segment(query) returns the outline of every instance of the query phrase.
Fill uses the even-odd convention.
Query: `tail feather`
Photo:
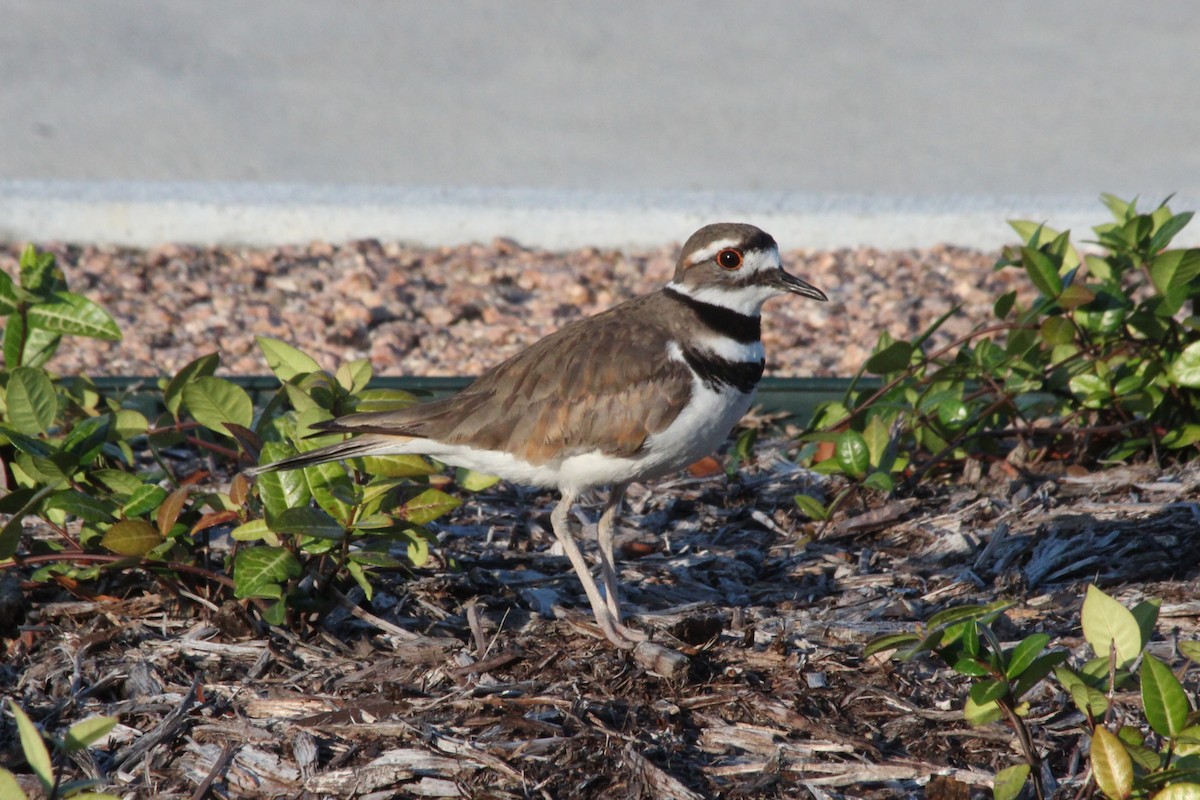
[[[395,454],[402,443],[411,439],[405,437],[369,435],[360,436],[344,441],[320,447],[310,451],[287,457],[271,463],[246,469],[244,473],[251,477],[270,472],[297,469],[324,463],[365,456]]]

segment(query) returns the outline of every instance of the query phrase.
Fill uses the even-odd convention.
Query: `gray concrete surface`
[[[602,234],[615,244],[639,242],[645,224],[768,210],[803,234],[805,217],[844,232],[842,244],[904,241],[896,225],[935,224],[924,236],[985,246],[1003,222],[974,225],[982,208],[1052,219],[1087,208],[1089,222],[1104,217],[1095,197],[1104,190],[1156,202],[1172,191],[1193,208],[1200,196],[1200,7],[1192,0],[1015,0],[993,3],[784,0],[744,3],[679,1],[564,3],[553,0],[401,2],[82,0],[0,0],[0,217],[0,234],[19,237],[150,239],[330,238],[340,231],[417,231],[416,239],[507,234],[535,243],[572,243]],[[97,197],[87,228],[81,198]],[[687,235],[674,229],[659,232],[656,241]],[[591,210],[612,224],[587,223]]]

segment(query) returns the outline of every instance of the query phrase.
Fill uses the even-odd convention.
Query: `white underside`
[[[431,456],[450,465],[473,469],[518,483],[577,491],[620,482],[653,479],[682,469],[716,450],[725,439],[734,425],[748,410],[753,398],[753,392],[746,394],[729,387],[716,392],[695,379],[691,401],[668,428],[649,437],[641,451],[634,457],[616,457],[597,452],[582,453],[542,464],[532,464],[506,453],[420,439],[405,442],[379,454],[419,454]]]

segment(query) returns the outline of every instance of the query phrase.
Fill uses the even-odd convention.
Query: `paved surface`
[[[0,180],[128,181],[119,192],[156,202],[160,181],[389,187],[440,197],[460,214],[509,209],[530,189],[540,199],[521,231],[579,223],[546,212],[546,203],[585,215],[594,200],[632,212],[621,225],[672,204],[696,215],[717,208],[833,206],[849,218],[885,217],[897,207],[921,214],[990,202],[1037,212],[1092,205],[1102,190],[1156,201],[1178,191],[1182,206],[1200,199],[1200,12],[1193,0],[1132,3],[1121,0],[1010,0],[1004,3],[767,1],[750,4],[675,1],[582,3],[473,1],[336,3],[317,0],[206,0],[202,3],[163,3],[158,0],[0,0]],[[9,214],[43,214],[36,201],[40,185],[4,183],[0,190]],[[174,196],[218,206],[212,190],[177,185]],[[352,211],[371,197],[352,193],[329,202]],[[236,185],[215,195],[240,197]]]

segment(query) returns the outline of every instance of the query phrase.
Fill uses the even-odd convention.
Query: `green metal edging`
[[[802,422],[808,422],[818,405],[843,398],[853,381],[847,378],[797,378],[767,377],[759,383],[755,406],[769,413],[783,413]],[[371,388],[399,389],[431,397],[439,397],[454,393],[467,386],[474,379],[467,377],[420,377],[376,376],[371,382]],[[107,376],[92,379],[98,388],[105,391],[132,391],[156,386],[159,379],[151,377]],[[272,375],[259,376],[222,376],[247,391],[258,405],[262,395],[275,392],[280,382]],[[859,389],[879,387],[880,381],[876,378],[862,378],[857,385]]]

